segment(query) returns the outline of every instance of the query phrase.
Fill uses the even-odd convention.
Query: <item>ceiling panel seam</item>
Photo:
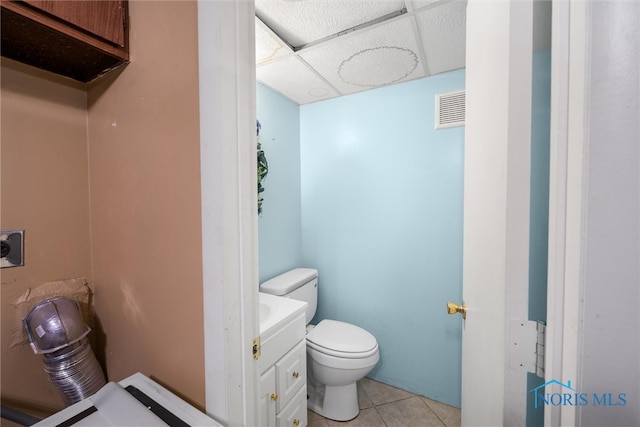
[[[300,56],[297,55],[297,59],[314,74],[320,79],[328,86],[330,87],[340,96],[344,95],[344,93],[336,88],[333,84],[332,84],[312,66]]]
[[[381,17],[350,28],[329,36],[298,46],[293,46],[283,39],[280,35],[261,19],[257,12],[256,15],[257,19],[279,40],[288,47],[290,48],[293,54],[297,54],[304,50],[305,51],[318,47],[321,45],[329,43],[341,37],[349,36],[359,34],[368,30],[372,30],[378,27],[408,16],[414,16],[415,12],[408,12],[406,7],[398,11],[385,15]],[[426,10],[429,7],[424,7],[419,10]]]
[[[419,29],[415,14],[411,14],[411,23],[418,48],[419,58],[422,64],[423,70],[426,76],[432,75],[431,74],[428,63],[427,59],[426,54],[422,41],[422,35]]]
[[[293,52],[295,52],[296,48],[290,44],[282,37],[272,28],[266,23],[264,19],[260,17],[257,11],[255,15],[262,25],[279,40]]]
[[[416,14],[421,12],[428,11],[426,10],[437,8],[441,6],[449,3],[453,3],[462,1],[464,0],[439,0],[441,1],[436,1],[423,6],[418,8],[417,9],[413,8],[412,12]]]
[[[407,8],[400,9],[401,10],[384,15],[380,17],[341,31],[339,32],[325,37],[299,46],[293,47],[293,51],[297,52],[313,46],[318,45],[349,34],[358,32],[367,28],[375,26],[375,25],[385,23],[399,16],[401,16],[407,13]]]

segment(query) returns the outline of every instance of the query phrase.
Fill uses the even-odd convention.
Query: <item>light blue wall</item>
[[[296,266],[316,267],[320,272],[320,305],[317,318],[341,319],[364,327],[375,335],[381,346],[381,361],[370,377],[456,406],[460,405],[460,318],[445,315],[446,300],[461,300],[463,128],[434,131],[434,94],[464,88],[464,72],[458,71],[438,76],[301,107],[262,85],[257,85],[257,116],[262,125],[260,141],[269,162],[269,174],[265,181],[263,213],[259,220],[260,282]],[[301,204],[304,208],[304,223],[300,220]],[[300,143],[303,154],[301,175]]]
[[[301,246],[300,131],[299,106],[281,95],[257,83],[257,117],[262,126],[260,141],[269,165],[269,172],[263,183],[265,189],[262,215],[258,218],[259,228],[259,278],[261,282],[302,264]]]
[[[461,317],[446,315],[446,301],[461,301],[462,291],[463,128],[434,130],[434,98],[436,94],[464,88],[464,71],[460,70],[300,107],[302,179],[302,236],[304,265],[319,269],[319,306],[316,320],[327,318],[347,321],[365,328],[378,339],[382,358],[369,377],[456,406],[460,406],[461,346]]]
[[[265,185],[264,213],[259,219],[260,281],[265,280],[291,268],[302,266],[318,268],[320,273],[320,300],[317,319],[332,318],[360,325],[374,334],[380,343],[382,360],[369,377],[460,407],[461,318],[444,314],[446,301],[460,301],[462,297],[463,128],[434,131],[434,94],[464,88],[464,70],[436,76],[299,107],[282,96],[259,84],[257,88],[257,115],[263,125],[261,140],[271,167]],[[546,224],[548,173],[548,70],[533,74],[539,77],[534,87],[532,174],[531,318],[545,317],[544,294],[540,291],[546,287]],[[544,70],[548,69],[549,55],[542,53],[533,59]]]
[[[550,125],[550,106],[551,54],[549,50],[533,52],[532,95],[532,125],[531,136],[532,140],[531,161],[531,199],[529,271],[529,320],[535,320],[546,321],[547,272],[548,240],[549,188]]]
[[[549,50],[534,52],[533,57],[531,152],[530,240],[529,263],[529,320],[546,321],[547,274],[549,195],[550,120],[550,106],[551,54]],[[526,427],[544,426],[544,405],[535,408],[534,393],[528,393]],[[544,379],[529,373],[527,377],[527,391],[536,388],[544,383]]]

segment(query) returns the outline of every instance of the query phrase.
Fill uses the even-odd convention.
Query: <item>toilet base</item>
[[[315,387],[311,385],[308,386],[308,408],[314,412],[326,418],[338,421],[348,421],[358,416],[359,412],[359,408],[357,390],[357,386],[355,382],[351,384],[340,386],[334,386],[324,385]]]

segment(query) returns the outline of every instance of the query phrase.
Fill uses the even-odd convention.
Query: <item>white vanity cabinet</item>
[[[278,311],[285,307],[292,310],[291,315],[285,316],[283,320],[265,330],[261,329],[260,357],[258,361],[261,374],[259,409],[261,427],[303,427],[307,426],[306,355],[306,345],[305,334],[306,322],[304,310],[306,303],[269,295],[268,299],[277,298],[279,303]]]
[[[275,366],[272,366],[261,375],[260,382],[259,417],[261,427],[276,427],[276,402],[279,397],[276,391]]]
[[[261,426],[277,427],[292,426],[307,426],[306,364],[306,342],[302,340],[271,367],[262,373],[260,382],[261,396],[260,402]]]

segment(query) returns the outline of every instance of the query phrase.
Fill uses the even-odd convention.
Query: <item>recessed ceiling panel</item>
[[[356,92],[425,76],[424,69],[420,61],[419,49],[413,29],[406,18],[400,18],[383,25],[332,40],[314,48],[301,51],[297,53],[343,94]]]
[[[465,67],[466,27],[466,1],[453,1],[416,13],[416,17],[428,68],[430,74],[436,74]]]
[[[256,15],[279,36],[292,46],[298,47],[321,39],[400,10],[405,7],[404,1],[399,0],[276,0],[256,0]]]
[[[258,19],[256,18],[255,30],[256,46],[256,63],[257,65],[266,63],[272,60],[292,53],[291,49],[287,46]]]
[[[320,78],[303,63],[298,57],[294,56],[261,66],[256,69],[256,77],[258,81],[279,92],[288,98],[301,105],[335,97],[340,95],[336,90]]]

